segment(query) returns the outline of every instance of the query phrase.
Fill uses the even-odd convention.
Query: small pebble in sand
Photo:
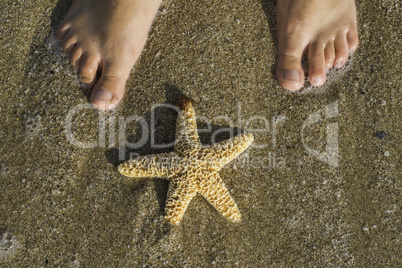
[[[9,171],[9,166],[7,162],[0,162],[0,174],[3,173],[8,173]]]
[[[376,137],[380,139],[384,139],[386,135],[387,134],[383,131],[378,131],[375,135]]]

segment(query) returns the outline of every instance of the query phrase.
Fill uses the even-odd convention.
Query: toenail
[[[116,107],[116,104],[108,103],[110,102],[100,101],[95,102],[97,103],[93,103],[93,106],[99,110],[102,111],[107,111],[111,110]]]
[[[312,81],[312,84],[316,86],[321,86],[324,82],[324,80],[320,77],[316,77],[318,78],[314,78]]]
[[[89,84],[85,83],[80,83],[80,87],[84,89],[85,90],[89,90],[90,89]]]
[[[113,96],[114,95],[110,92],[102,89],[100,89],[93,95],[93,99],[97,101],[111,102],[110,101],[112,100]]]
[[[338,60],[337,62],[336,60],[335,66],[336,68],[340,68],[344,66],[342,65],[344,65],[342,60]]]
[[[87,76],[83,76],[82,74],[79,74],[79,80],[81,83],[90,84],[92,81],[94,79]]]
[[[286,70],[283,75],[285,80],[286,80],[293,83],[300,83],[300,76],[298,71],[294,70]]]

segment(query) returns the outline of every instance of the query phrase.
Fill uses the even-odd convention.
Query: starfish
[[[177,120],[176,133],[176,140],[174,152],[149,155],[143,156],[130,160],[119,165],[118,169],[120,173],[126,176],[135,178],[152,177],[168,178],[169,182],[168,194],[165,207],[165,219],[169,222],[175,225],[179,224],[190,202],[195,195],[199,193],[219,212],[226,218],[233,222],[240,222],[241,216],[239,209],[225,186],[218,173],[221,168],[240,154],[250,146],[254,139],[251,133],[240,134],[228,140],[213,144],[209,146],[202,146],[198,135],[194,110],[190,98],[181,98],[177,105],[180,109]]]

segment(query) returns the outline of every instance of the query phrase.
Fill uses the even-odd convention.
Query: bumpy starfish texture
[[[167,199],[165,209],[166,214],[165,219],[171,223],[176,225],[180,222],[192,198],[199,193],[217,210],[226,218],[233,222],[239,222],[242,218],[239,210],[220,177],[218,171],[225,165],[249,147],[253,140],[252,133],[241,134],[230,139],[208,146],[202,146],[198,137],[195,115],[190,98],[184,98],[179,101],[178,105],[181,111],[178,115],[176,131],[176,141],[174,152],[143,156],[128,161],[119,165],[118,169],[120,173],[126,176],[135,178],[146,177],[159,177],[166,178],[170,180]]]

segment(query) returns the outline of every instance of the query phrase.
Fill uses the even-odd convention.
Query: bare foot
[[[137,0],[74,0],[72,5],[64,20],[57,31],[57,37],[62,43],[63,50],[70,55],[71,64],[79,70],[81,86],[86,89],[92,89],[90,103],[100,110],[109,110],[116,106],[123,98],[126,81],[132,67],[137,60],[144,46],[149,30],[162,0],[149,0],[145,1]]]
[[[307,50],[308,70],[308,79],[312,86],[322,86],[326,80],[326,70],[333,67],[340,68],[345,64],[348,58],[349,52],[355,50],[358,45],[358,36],[356,22],[356,10],[354,0],[277,0],[277,16],[278,44],[279,56],[276,74],[279,82],[285,89],[292,90],[298,90],[303,86],[305,77],[301,62],[303,52]]]

